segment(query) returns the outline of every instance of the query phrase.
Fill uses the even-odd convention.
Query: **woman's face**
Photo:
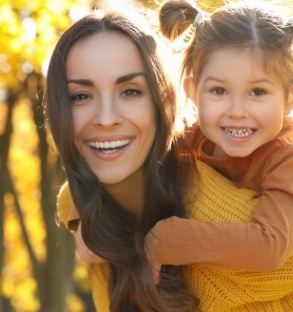
[[[138,50],[131,38],[119,32],[111,31],[96,34],[76,42],[69,51],[66,66],[68,93],[71,100],[71,107],[73,122],[74,141],[78,149],[102,184],[111,185],[124,182],[135,173],[140,172],[151,149],[156,133],[155,110],[142,61]]]

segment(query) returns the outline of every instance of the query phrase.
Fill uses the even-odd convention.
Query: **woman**
[[[121,12],[112,12],[104,13],[99,11],[80,20],[70,27],[61,37],[52,55],[47,78],[46,109],[49,125],[56,147],[63,161],[74,203],[77,208],[82,227],[82,235],[86,244],[94,253],[107,261],[106,265],[93,265],[89,267],[95,301],[98,311],[190,311],[197,311],[197,301],[186,291],[181,267],[164,267],[160,284],[156,287],[144,248],[144,238],[146,234],[158,220],[175,215],[183,217],[185,213],[181,198],[181,188],[184,184],[184,167],[179,164],[178,146],[170,146],[175,134],[176,96],[173,87],[164,71],[159,42],[141,18],[132,20],[128,11],[126,18]],[[73,229],[76,229],[75,218],[69,215],[69,211],[60,210],[61,219]],[[185,157],[180,156],[180,164],[184,163]],[[108,288],[109,304],[106,291],[106,284]]]

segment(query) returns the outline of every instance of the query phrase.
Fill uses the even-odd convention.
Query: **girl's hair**
[[[108,261],[110,269],[109,291],[110,303],[110,310],[114,312],[130,311],[196,311],[197,301],[187,292],[183,277],[182,268],[169,266],[164,267],[160,284],[155,287],[152,274],[144,249],[144,238],[146,234],[158,220],[169,217],[173,215],[184,216],[185,212],[181,199],[181,185],[183,181],[185,165],[179,171],[178,154],[178,146],[180,138],[173,145],[176,110],[176,95],[173,86],[165,72],[159,50],[159,43],[154,33],[141,22],[142,18],[132,20],[128,11],[127,17],[120,12],[113,12],[103,13],[99,11],[79,20],[63,33],[53,52],[47,75],[47,87],[45,101],[45,109],[53,139],[59,154],[64,164],[74,202],[79,212],[83,226],[82,233],[86,245],[94,252]],[[70,99],[67,92],[66,77],[66,61],[69,50],[75,42],[100,32],[116,31],[127,35],[134,41],[143,61],[147,78],[156,112],[156,135],[154,143],[145,164],[146,181],[144,210],[141,217],[134,216],[121,208],[106,192],[79,152],[74,143],[73,136]]]
[[[163,4],[160,10],[160,25],[162,33],[168,38],[173,41],[180,36],[188,29],[190,30],[188,48],[186,49],[182,66],[182,74],[192,75],[196,81],[201,74],[202,69],[211,53],[220,49],[232,48],[245,49],[249,49],[253,52],[260,52],[263,58],[263,65],[265,70],[274,74],[282,83],[285,91],[287,92],[293,82],[293,60],[292,45],[293,29],[292,22],[282,14],[280,10],[275,7],[269,7],[267,3],[259,6],[255,5],[239,3],[229,4],[221,8],[217,9],[211,14],[202,11],[190,2],[186,0],[169,0]]]

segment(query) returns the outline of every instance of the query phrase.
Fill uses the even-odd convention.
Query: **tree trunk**
[[[36,95],[40,89],[41,83],[41,75],[31,75],[28,79],[26,92],[31,100],[34,118],[37,127],[37,131],[39,139],[39,153],[41,168],[40,190],[42,194],[41,202],[40,204],[43,214],[46,233],[46,245],[47,257],[45,261],[41,263],[37,258],[29,238],[25,224],[21,205],[18,199],[18,195],[14,187],[8,166],[8,158],[11,136],[13,131],[12,124],[12,115],[15,104],[18,99],[19,94],[10,94],[8,101],[8,111],[5,128],[2,134],[0,134],[0,274],[3,268],[5,250],[3,229],[5,206],[4,200],[5,194],[10,193],[14,196],[15,207],[17,212],[24,242],[28,252],[32,268],[32,272],[36,280],[38,287],[38,295],[40,303],[40,307],[39,312],[67,312],[66,304],[67,296],[71,291],[73,287],[73,273],[75,261],[75,243],[72,235],[63,227],[58,228],[55,222],[56,200],[58,188],[63,182],[65,178],[65,174],[57,157],[55,163],[48,162],[49,144],[48,146],[44,125],[45,120],[41,108],[41,99],[37,99]],[[9,298],[5,298],[0,295],[0,311],[13,311]]]
[[[41,177],[40,188],[42,196],[41,203],[47,235],[46,237],[47,257],[47,261],[42,267],[42,272],[41,277],[38,281],[40,305],[40,312],[66,312],[66,300],[68,293],[72,290],[73,278],[73,272],[75,261],[75,244],[72,235],[62,227],[58,228],[55,222],[57,187],[61,185],[65,178],[65,174],[58,159],[54,165],[50,164],[48,160],[49,146],[47,140],[47,135],[45,127],[45,120],[42,108],[42,102],[43,94],[40,95],[42,76],[34,74],[29,77],[28,92],[27,92],[32,103],[34,119],[37,129],[39,140],[39,154],[41,166]]]
[[[8,108],[5,128],[2,134],[0,134],[0,277],[4,263],[4,250],[5,252],[4,243],[4,214],[5,210],[4,197],[7,192],[10,192],[7,188],[8,168],[7,163],[11,137],[13,129],[12,126],[12,116],[14,105],[19,94],[11,94],[7,101]],[[6,311],[5,307],[8,307],[8,302],[7,298],[0,297],[0,311]],[[2,282],[0,278],[0,285],[0,287]]]

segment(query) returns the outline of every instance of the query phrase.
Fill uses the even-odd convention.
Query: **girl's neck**
[[[126,179],[116,184],[112,184],[104,185],[104,187],[108,194],[119,204],[126,210],[135,214],[141,214],[143,208],[144,202],[144,193],[145,177],[143,169],[139,169]]]

